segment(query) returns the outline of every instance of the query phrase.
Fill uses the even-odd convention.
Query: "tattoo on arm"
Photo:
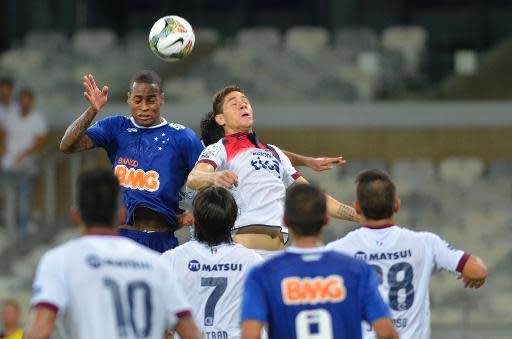
[[[350,221],[357,221],[356,214],[354,208],[350,206],[341,203],[336,212],[336,216],[342,219]]]
[[[86,130],[91,124],[93,120],[97,113],[93,109],[89,107],[86,111],[71,124],[67,129],[61,141],[60,146],[61,151],[65,153],[72,153],[79,152],[90,149],[94,147],[93,141],[85,134]]]

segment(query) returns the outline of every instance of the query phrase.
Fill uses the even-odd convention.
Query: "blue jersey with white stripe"
[[[249,273],[244,290],[241,320],[255,320],[269,324],[269,338],[301,338],[316,339],[345,338],[350,339],[361,338],[361,321],[365,320],[371,323],[381,318],[391,316],[379,293],[377,277],[371,268],[365,263],[345,255],[321,248],[307,249],[290,248],[284,253],[273,258],[256,267]]]
[[[137,207],[146,207],[156,212],[172,231],[176,226],[176,210],[178,206],[178,195],[196,161],[204,147],[196,134],[190,129],[178,124],[163,122],[155,126],[149,127],[138,126],[132,118],[121,116],[111,116],[100,120],[87,129],[87,134],[93,141],[95,146],[104,148],[107,152],[115,173],[119,180],[123,190],[124,201],[128,211],[127,224],[133,224],[133,213]]]

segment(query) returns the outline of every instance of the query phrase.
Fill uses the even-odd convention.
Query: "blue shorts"
[[[138,243],[154,250],[161,253],[174,248],[179,245],[178,240],[172,232],[152,232],[142,231],[120,228],[118,233],[122,236],[132,239]]]

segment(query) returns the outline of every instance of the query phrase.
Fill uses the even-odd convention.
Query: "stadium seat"
[[[383,47],[387,49],[400,52],[403,56],[405,61],[404,66],[404,71],[407,76],[412,78],[416,76],[418,72],[422,56],[426,52],[427,44],[427,32],[423,27],[417,26],[392,26],[385,29],[381,38]]]
[[[318,54],[319,51],[323,51],[326,49],[330,39],[329,32],[325,29],[321,27],[305,26],[296,26],[298,27],[293,27],[287,30],[285,36],[285,48],[289,53],[311,58]]]
[[[248,48],[256,52],[260,52],[266,53],[269,49],[273,49],[281,47],[282,38],[281,34],[276,28],[270,27],[254,27],[252,28],[246,28],[239,31],[236,36],[236,43],[239,47],[244,48]],[[251,48],[255,46],[258,48]]]
[[[454,183],[463,187],[469,187],[482,176],[485,168],[485,166],[481,159],[468,157],[455,157],[453,158],[448,158],[442,161],[439,166],[439,174],[441,179],[448,182]]]
[[[102,55],[107,51],[116,46],[117,42],[117,36],[113,31],[105,29],[88,29],[86,30],[82,30],[75,33],[72,38],[72,44],[75,52],[84,55],[94,57]]]
[[[27,33],[24,39],[23,47],[27,52],[36,51],[41,51],[41,52],[57,54],[65,52],[69,50],[69,46],[70,44],[69,39],[64,33],[55,31],[32,31]]]
[[[377,36],[372,29],[363,27],[356,28],[341,28],[336,30],[334,36],[334,49],[338,52],[343,52],[348,53],[353,61],[355,61],[358,55],[363,52],[372,51],[378,51],[380,44]]]

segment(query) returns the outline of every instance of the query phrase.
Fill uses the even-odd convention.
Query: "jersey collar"
[[[158,128],[168,124],[168,123],[165,118],[162,118],[162,122],[156,125],[147,127],[138,125],[135,121],[133,117],[130,117],[130,120],[133,125],[138,128],[145,129],[147,129]]]
[[[285,251],[290,253],[299,254],[306,254],[317,253],[321,253],[329,251],[329,249],[324,246],[311,248],[303,248],[292,246],[289,247],[285,249]]]
[[[375,226],[362,225],[360,226],[368,229],[378,230],[376,229],[384,229],[389,228],[397,225],[395,224],[386,224],[384,225],[379,226],[373,227]]]

